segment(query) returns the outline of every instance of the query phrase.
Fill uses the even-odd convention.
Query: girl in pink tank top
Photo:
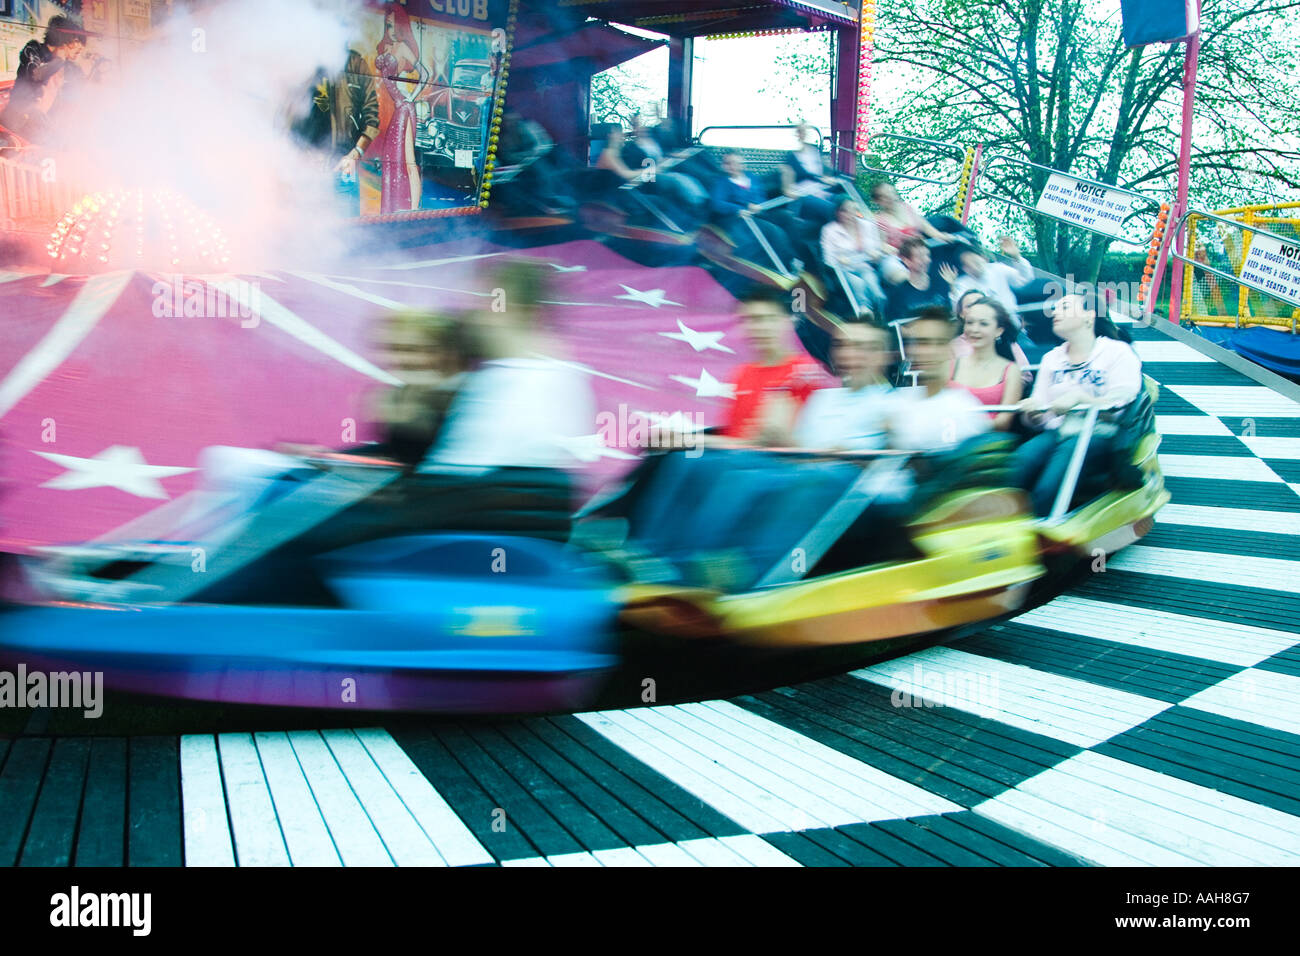
[[[1011,359],[1010,340],[1014,333],[1010,316],[1001,304],[989,298],[983,298],[967,306],[964,315],[964,336],[972,347],[972,352],[954,363],[951,380],[953,386],[964,388],[985,405],[1013,405],[1021,401],[1023,383],[1016,364]],[[1008,431],[1014,418],[1014,412],[993,413],[994,429]]]

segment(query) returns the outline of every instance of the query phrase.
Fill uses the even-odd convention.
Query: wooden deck
[[[1138,349],[1163,390],[1158,408],[1164,466],[1173,498],[1150,534],[1059,600],[964,640],[831,679],[723,701],[515,721],[398,720],[386,727],[275,730],[264,733],[73,737],[49,733],[38,715],[0,744],[0,865],[370,865],[703,866],[1294,865],[1300,862],[1300,405],[1152,329],[1138,329]]]

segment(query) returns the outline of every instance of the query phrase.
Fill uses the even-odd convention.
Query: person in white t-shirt
[[[855,200],[850,198],[843,201],[837,206],[835,219],[824,226],[820,234],[822,257],[828,266],[838,265],[842,269],[855,297],[860,305],[864,305],[876,315],[880,315],[884,294],[876,271],[877,265],[883,257],[883,249],[877,227]]]
[[[999,241],[1000,250],[1007,258],[1008,262],[991,262],[980,249],[966,249],[960,253],[961,272],[950,266],[941,267],[940,274],[949,283],[954,307],[968,291],[978,290],[999,302],[1013,315],[1017,313],[1018,300],[1014,290],[1034,279],[1033,267],[1022,255],[1018,245],[1012,237],[1002,236]]]
[[[545,468],[575,467],[582,456],[583,437],[594,434],[597,410],[586,372],[557,356],[559,345],[543,326],[536,305],[543,276],[535,263],[518,262],[508,265],[496,281],[505,291],[504,310],[482,312],[474,324],[486,359],[468,378],[452,403],[439,437],[417,470],[422,473],[506,467]]]
[[[1076,407],[1094,405],[1104,409],[1119,409],[1133,402],[1141,392],[1143,382],[1140,358],[1105,314],[1099,311],[1096,296],[1076,294],[1059,299],[1054,308],[1053,331],[1066,341],[1043,356],[1032,394],[1019,404],[1029,421],[1046,430],[1020,447],[1012,458],[1013,481],[1030,493],[1036,514],[1049,515],[1078,439],[1062,431],[1067,412]],[[1109,464],[1115,427],[1100,421],[1088,446],[1080,479],[1080,491],[1096,485]]]
[[[927,307],[904,327],[904,341],[911,368],[919,372],[920,386],[899,390],[890,419],[890,444],[893,448],[931,452],[951,449],[966,439],[988,431],[991,425],[988,415],[982,413],[983,405],[967,389],[951,386],[952,342],[957,329],[951,315],[942,307]]]
[[[800,447],[823,450],[873,450],[885,447],[887,439],[886,425],[892,404],[894,390],[883,374],[889,358],[887,349],[888,333],[880,327],[864,324],[849,324],[838,329],[832,345],[831,361],[842,382],[842,387],[815,390],[801,411],[794,430],[794,440]]]

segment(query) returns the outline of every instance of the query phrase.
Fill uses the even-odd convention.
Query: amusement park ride
[[[826,30],[835,35],[830,122],[822,147],[851,195],[856,175],[952,187],[945,221],[963,229],[975,204],[1003,204],[1150,252],[1140,305],[1150,317],[1169,270],[1175,317],[1294,329],[1300,289],[1256,274],[1261,259],[1291,248],[1295,222],[1254,208],[1213,214],[1187,206],[1187,150],[1177,196],[1161,197],[960,145],[876,132],[870,126],[876,0],[558,0],[413,0],[367,7],[369,48],[399,61],[409,102],[385,97],[357,167],[349,261],[279,271],[269,263],[235,273],[220,214],[165,189],[104,183],[82,195],[41,177],[40,146],[17,138],[0,164],[0,216],[14,246],[0,296],[15,334],[6,345],[0,400],[7,478],[0,544],[24,557],[23,594],[0,615],[0,659],[103,670],[123,690],[232,702],[339,707],[338,681],[351,677],[370,708],[511,712],[579,709],[618,690],[625,662],[659,654],[703,675],[700,694],[844,668],[983,627],[1060,593],[1080,561],[1120,550],[1146,533],[1168,497],[1157,458],[1153,381],[1119,421],[1121,454],[1106,491],[1082,494],[1078,453],[1049,516],[1035,517],[1005,478],[1006,443],[988,438],[939,456],[708,450],[693,467],[664,467],[689,456],[668,451],[633,472],[629,493],[579,513],[571,537],[515,531],[490,493],[454,527],[408,527],[311,559],[311,575],[280,579],[297,536],[376,496],[421,494],[419,476],[356,453],[306,456],[273,483],[254,514],[231,514],[199,540],[166,540],[157,531],[196,502],[195,471],[203,447],[299,441],[338,447],[337,426],[370,390],[395,380],[361,356],[376,311],[441,301],[476,307],[492,290],[482,265],[510,250],[553,267],[563,336],[595,383],[602,409],[660,407],[716,424],[738,353],[730,294],[759,283],[806,297],[798,337],[817,355],[836,326],[868,318],[842,274],[810,250],[800,263],[782,261],[753,223],[755,253],[718,231],[692,229],[634,183],[570,209],[530,207],[501,151],[507,112],[543,119],[557,151],[584,165],[602,128],[591,121],[590,77],[657,44],[617,29],[620,23],[663,35],[669,52],[668,120],[690,132],[693,48],[696,38]],[[873,501],[881,470],[910,472],[915,497],[891,547],[864,546],[849,564],[824,560]],[[638,454],[605,443],[574,454],[589,490],[624,477]],[[938,175],[870,167],[869,142],[888,136],[934,155]],[[1027,294],[1021,312],[1039,355],[1057,341],[1040,321],[1043,295]],[[418,35],[449,50],[440,62],[400,65],[401,43]],[[984,171],[1002,166],[1022,172],[1036,195],[1003,195]],[[222,317],[183,319],[196,284],[205,307],[219,294]],[[1187,114],[1191,116],[1197,32],[1185,23],[1188,52]],[[1197,255],[1198,240],[1217,229],[1227,260]],[[748,150],[751,171],[775,169],[778,153]],[[717,147],[693,142],[685,161],[709,161]],[[494,574],[491,557],[503,548],[514,571]],[[156,305],[184,272],[167,317]]]

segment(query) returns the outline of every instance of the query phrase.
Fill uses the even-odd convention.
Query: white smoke
[[[170,188],[205,210],[229,241],[231,271],[250,271],[322,257],[341,248],[329,241],[343,226],[332,200],[332,178],[327,167],[294,144],[287,131],[288,123],[311,105],[304,92],[319,65],[333,74],[343,70],[349,42],[360,34],[361,0],[225,0],[193,8],[180,7],[142,43],[121,43],[121,56],[107,81],[89,86],[75,116],[75,128],[61,130],[67,148],[56,155],[58,176],[89,192],[125,187]],[[143,263],[145,268],[162,268],[162,263]]]

